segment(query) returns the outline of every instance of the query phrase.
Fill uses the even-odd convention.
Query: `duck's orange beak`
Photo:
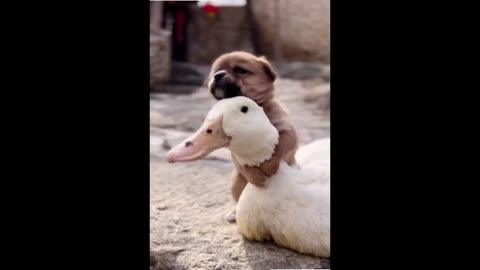
[[[223,130],[223,117],[221,116],[216,119],[207,121],[192,135],[170,150],[167,154],[167,161],[171,163],[176,162],[184,162],[197,160],[206,156],[217,149],[228,146],[231,138],[225,134]]]

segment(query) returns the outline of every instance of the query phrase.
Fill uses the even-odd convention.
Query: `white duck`
[[[299,149],[296,157],[299,168],[290,167],[285,163],[281,164],[277,173],[268,179],[262,188],[249,183],[242,193],[236,207],[236,219],[240,233],[248,239],[257,241],[272,240],[280,245],[302,253],[322,257],[330,257],[330,138],[316,141]],[[277,130],[269,121],[262,108],[253,101],[244,96],[220,100],[209,112],[203,125],[197,132],[169,151],[167,158],[169,162],[180,162],[197,160],[222,147],[230,149],[235,158],[243,165],[257,165],[266,160],[273,154],[279,135]]]

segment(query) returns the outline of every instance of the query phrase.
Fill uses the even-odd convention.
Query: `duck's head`
[[[261,107],[252,100],[242,96],[225,99],[218,101],[209,112],[202,126],[195,133],[173,148],[167,154],[167,158],[168,162],[183,162],[197,160],[202,158],[214,151],[223,147],[230,149],[241,165],[255,166],[270,158],[274,151],[279,139],[279,134],[277,130],[271,123]]]

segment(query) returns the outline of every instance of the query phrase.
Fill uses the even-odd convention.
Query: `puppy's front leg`
[[[234,167],[231,177],[232,182],[231,191],[234,201],[237,203],[239,199],[241,194],[245,187],[247,183],[247,181],[245,177],[235,168]],[[232,223],[236,222],[236,214],[235,207],[232,211],[227,214],[225,218],[228,222]]]
[[[245,177],[235,168],[234,167],[231,177],[232,182],[231,191],[232,195],[236,203],[237,202],[238,202],[240,196],[247,183],[247,181]]]
[[[280,133],[279,142],[276,147],[275,151],[270,159],[262,163],[260,167],[266,176],[270,177],[276,173],[282,160],[286,161],[290,165],[295,164],[295,153],[298,147],[297,139],[297,135],[294,129],[289,130],[285,130]]]
[[[262,187],[267,178],[267,177],[260,167],[256,166],[247,166],[241,165],[235,157],[236,156],[232,155],[232,160],[234,163],[235,167],[240,175],[244,177],[245,181],[257,186]],[[242,191],[243,189],[245,187],[242,187]]]
[[[267,176],[261,168],[257,166],[245,166],[243,172],[247,181],[252,184],[259,187],[263,187],[266,180],[267,180]]]

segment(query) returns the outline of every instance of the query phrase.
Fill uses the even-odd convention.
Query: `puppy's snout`
[[[221,70],[214,74],[214,77],[215,81],[218,81],[224,77],[227,73],[226,71]]]

